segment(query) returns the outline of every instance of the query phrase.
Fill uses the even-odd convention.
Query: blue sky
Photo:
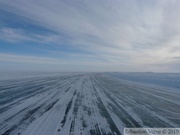
[[[31,0],[0,0],[0,71],[12,70],[25,71],[83,71],[122,71],[137,72],[141,71],[168,72],[180,72],[180,0],[93,0],[41,0],[35,1]]]

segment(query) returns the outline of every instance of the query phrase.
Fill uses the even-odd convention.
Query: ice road
[[[180,93],[174,91],[157,88],[148,87],[136,84],[129,83],[116,79],[104,74],[96,73],[89,74],[76,74],[34,77],[20,79],[2,80],[0,82],[0,134],[3,135],[123,135],[123,127],[180,127]]]

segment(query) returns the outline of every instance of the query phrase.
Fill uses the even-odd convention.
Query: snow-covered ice
[[[150,85],[148,86],[163,87],[161,88],[166,87],[171,88],[180,91],[180,73],[161,73],[145,72],[114,72],[108,72],[110,73],[106,73],[106,74],[116,78],[124,80],[133,82],[134,83],[141,84],[146,86]]]
[[[77,74],[65,74],[23,78],[9,80],[0,80],[0,134],[3,135],[82,135],[122,135],[124,127],[180,127],[180,93],[168,90],[168,86],[166,91],[163,90],[131,83],[114,78],[110,75],[98,73],[81,73]]]

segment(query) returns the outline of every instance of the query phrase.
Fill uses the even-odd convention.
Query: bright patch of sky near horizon
[[[8,70],[39,71],[128,71],[132,72],[133,71],[176,72],[180,72],[180,0],[151,0],[147,1],[143,0],[78,0],[15,0],[0,0],[0,71]]]

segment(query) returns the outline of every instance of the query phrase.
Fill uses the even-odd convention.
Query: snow
[[[40,76],[33,76],[25,78],[9,79],[0,81],[0,134],[5,135],[50,135],[64,135],[68,134],[73,135],[90,135],[92,134],[99,135],[103,134],[122,135],[124,127],[180,127],[180,93],[169,90],[167,86],[165,91],[159,87],[157,88],[141,85],[120,79],[112,78],[115,76],[111,74],[110,75],[98,73],[67,73],[65,74],[52,74]]]
[[[111,72],[107,73],[104,73],[112,77],[114,77],[120,79],[124,81],[129,81],[129,83],[134,83],[143,85],[147,86],[151,86],[157,88],[157,87],[166,88],[174,90],[180,91],[180,73],[156,73],[147,72],[141,73],[131,72],[133,73],[127,72]]]

